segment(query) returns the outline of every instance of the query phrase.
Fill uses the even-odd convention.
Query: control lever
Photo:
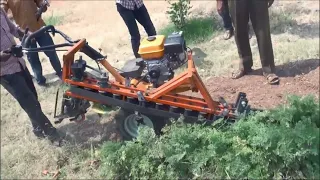
[[[103,75],[103,72],[92,67],[88,65],[85,66],[88,67],[88,68],[93,70],[94,71],[98,72],[99,74]]]

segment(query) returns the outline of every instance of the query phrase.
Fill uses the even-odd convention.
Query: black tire
[[[133,140],[135,137],[131,135],[127,132],[125,128],[126,118],[131,115],[134,114],[134,111],[132,111],[124,110],[120,108],[119,112],[115,115],[115,118],[118,129],[123,140],[128,141]],[[153,127],[154,130],[156,135],[161,135],[161,130],[169,121],[170,120],[162,117],[151,115],[142,115],[146,116],[152,121]]]

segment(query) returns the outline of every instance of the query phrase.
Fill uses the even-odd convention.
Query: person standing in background
[[[224,40],[227,40],[231,38],[234,34],[234,28],[232,24],[232,21],[229,10],[228,0],[217,0],[217,9],[218,13],[222,19],[223,20],[224,30],[225,28]],[[250,40],[252,38],[252,34],[250,32],[250,27],[248,22],[248,35]]]
[[[11,10],[14,21],[23,29],[29,28],[29,31],[34,32],[38,30],[42,27],[46,25],[41,16],[37,21],[36,11],[42,6],[44,6],[44,12],[48,11],[47,10],[47,6],[45,5],[43,0],[1,0],[1,7],[7,12]],[[37,83],[42,86],[46,84],[46,78],[43,76],[42,67],[39,57],[38,52],[27,52],[27,58],[33,70]],[[62,73],[62,69],[60,61],[55,51],[45,51],[46,56],[50,59],[50,62],[55,71],[57,76],[61,79]],[[31,42],[30,48],[37,48],[37,42],[40,46],[46,46],[55,45],[49,33],[45,33],[40,36],[36,38],[35,37],[36,41]]]
[[[253,64],[252,54],[248,37],[248,31],[247,26],[249,19],[252,23],[255,34],[256,34],[263,74],[266,78],[269,84],[276,84],[280,81],[278,77],[275,73],[275,67],[274,56],[271,38],[269,18],[269,12],[268,8],[273,4],[274,0],[229,0],[229,3],[231,15],[235,29],[235,39],[240,59],[238,69],[232,73],[232,78],[237,79],[251,72]]]
[[[136,58],[140,58],[140,56],[138,53],[139,48],[140,44],[140,39],[141,39],[138,27],[136,20],[143,26],[148,36],[152,36],[156,35],[156,31],[154,26],[151,20],[148,12],[143,2],[143,0],[116,0],[116,2],[117,10],[124,21],[127,27],[131,37],[131,43],[133,52]]]
[[[217,0],[217,9],[218,13],[221,17],[222,18],[225,31],[224,38],[226,40],[230,39],[234,34],[234,29],[232,23],[231,17],[229,13],[228,1],[226,0]]]

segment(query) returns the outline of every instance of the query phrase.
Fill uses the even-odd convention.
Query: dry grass
[[[28,117],[13,98],[1,87],[1,178],[5,179],[20,178],[18,179],[52,178],[41,174],[43,170],[55,171],[58,166],[62,166],[60,177],[71,179],[84,179],[95,178],[100,176],[90,163],[96,156],[95,151],[89,147],[84,149],[79,146],[87,145],[114,138],[111,132],[114,127],[112,120],[113,112],[100,119],[94,115],[90,115],[90,121],[80,125],[65,122],[57,127],[70,135],[71,139],[68,146],[64,148],[54,148],[45,141],[36,140],[30,132],[30,125]],[[117,13],[113,1],[54,1],[51,6],[50,11],[54,11],[55,15],[63,16],[65,21],[59,28],[75,39],[85,37],[93,47],[102,48],[104,53],[108,54],[110,61],[114,66],[119,67],[128,59],[132,58],[129,37],[126,27]],[[276,1],[272,9],[272,37],[277,65],[291,61],[307,59],[319,59],[319,2],[311,1],[296,3],[281,1]],[[195,53],[195,59],[201,74],[204,78],[211,76],[224,75],[232,69],[234,62],[238,57],[236,48],[233,39],[228,41],[221,40],[222,31],[210,41],[192,46]],[[43,110],[52,121],[55,93],[58,85],[54,85],[46,89],[37,86],[39,96]],[[160,1],[153,1],[146,3],[152,18],[156,25],[157,29],[169,22],[164,13],[167,3]],[[211,1],[194,1],[193,13],[207,14],[215,10],[215,3]],[[251,41],[255,58],[255,66],[260,67],[259,59],[255,36]],[[50,64],[46,59],[43,63],[45,74],[54,73]],[[61,42],[60,38],[55,38],[56,42]]]

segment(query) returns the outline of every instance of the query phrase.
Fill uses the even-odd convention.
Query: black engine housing
[[[182,32],[178,32],[180,33],[173,33],[166,38],[164,45],[164,53],[167,54],[179,54],[185,52],[187,48],[186,47],[186,43]]]

